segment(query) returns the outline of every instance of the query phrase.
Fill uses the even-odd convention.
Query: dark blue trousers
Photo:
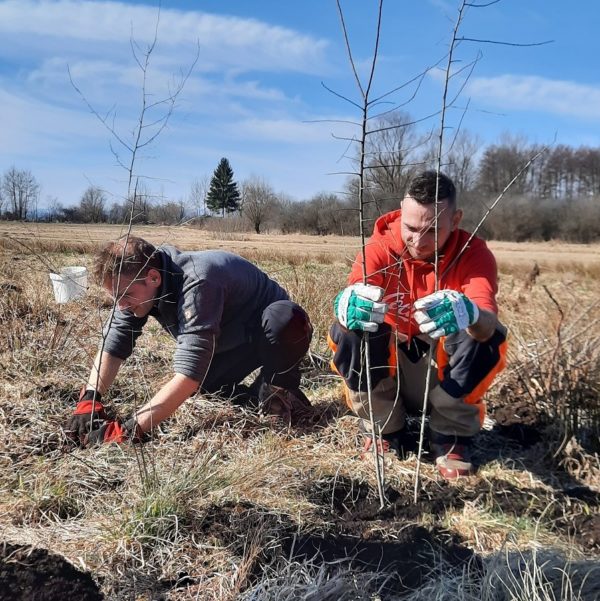
[[[265,381],[289,389],[298,388],[300,381],[299,363],[308,351],[312,335],[312,327],[307,314],[302,307],[288,299],[272,303],[263,312],[260,323],[249,326],[247,343],[214,356],[202,386],[201,392],[213,393],[239,383],[254,370],[261,368],[261,378]]]

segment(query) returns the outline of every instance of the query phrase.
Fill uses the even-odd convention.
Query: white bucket
[[[87,270],[85,267],[77,266],[75,267],[68,267],[61,269],[60,274],[50,273],[49,276],[52,282],[56,303],[66,303],[72,300],[85,296],[87,288]]]

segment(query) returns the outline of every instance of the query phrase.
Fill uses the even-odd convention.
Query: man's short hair
[[[162,261],[155,246],[141,238],[133,236],[125,236],[108,243],[95,255],[93,273],[95,279],[100,285],[104,285],[107,281],[114,281],[119,274],[131,278],[142,278],[146,276],[150,268],[160,270],[162,266]]]
[[[446,201],[453,206],[456,204],[456,189],[454,184],[450,178],[441,172],[439,174],[434,170],[426,170],[416,175],[411,181],[406,194],[420,204],[432,204],[436,202],[436,180],[437,182],[438,201]]]

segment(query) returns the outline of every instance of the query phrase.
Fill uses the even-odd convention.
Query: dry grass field
[[[184,249],[222,248],[244,254],[267,255],[285,250],[288,255],[296,254],[300,259],[310,258],[328,262],[333,260],[352,261],[360,247],[360,240],[356,237],[326,236],[314,236],[299,234],[280,235],[256,234],[250,232],[222,233],[206,231],[184,226],[135,226],[136,234],[156,244],[172,244]],[[0,222],[0,244],[9,244],[11,240],[18,240],[37,250],[49,250],[74,249],[88,250],[99,244],[122,235],[125,231],[122,226],[99,224],[57,224]],[[588,269],[600,271],[600,244],[581,245],[556,242],[530,243],[514,243],[491,241],[490,245],[494,252],[501,267],[525,269],[531,268],[535,260],[540,267],[561,271]]]
[[[499,260],[501,317],[511,330],[510,364],[487,395],[489,418],[477,444],[477,475],[456,483],[441,481],[425,456],[417,503],[413,502],[415,456],[385,464],[387,506],[380,508],[372,465],[358,459],[356,422],[342,407],[339,382],[327,369],[325,336],[332,317],[331,301],[344,282],[348,266],[358,247],[357,238],[231,234],[221,236],[189,228],[135,227],[135,234],[187,248],[227,248],[257,262],[309,309],[315,328],[311,359],[304,364],[303,386],[314,407],[311,416],[287,429],[276,429],[252,408],[237,406],[228,399],[193,397],[143,445],[111,445],[85,450],[67,445],[60,428],[72,409],[98,343],[107,306],[100,290],[91,285],[86,298],[64,305],[55,304],[47,272],[69,265],[90,265],[94,246],[119,234],[112,226],[20,225],[0,223],[0,538],[0,599],[215,600],[429,600],[600,600],[600,246],[491,243]],[[121,371],[107,398],[112,414],[124,417],[150,398],[169,372],[173,342],[151,323],[133,355]],[[541,270],[537,278],[530,275],[535,261]]]

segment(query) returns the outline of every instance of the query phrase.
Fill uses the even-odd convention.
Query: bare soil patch
[[[4,543],[0,548],[0,601],[62,601],[69,599],[80,601],[101,601],[105,598],[100,592],[98,587],[90,575],[77,569],[63,558],[44,549],[37,549]]]
[[[262,549],[255,557],[255,563],[249,571],[248,585],[252,585],[261,575],[265,567],[286,561],[307,562],[315,566],[330,567],[332,571],[345,567],[360,572],[381,572],[385,593],[399,593],[414,589],[435,574],[435,570],[442,560],[446,566],[458,567],[470,561],[474,556],[473,551],[463,546],[451,533],[441,530],[430,530],[407,521],[388,539],[366,538],[358,534],[341,533],[336,530],[297,533],[292,522],[286,521],[262,508],[246,504],[235,503],[210,508],[201,524],[205,535],[233,548],[241,554],[248,540],[260,538],[262,533]],[[277,531],[277,538],[273,540],[265,533]]]

